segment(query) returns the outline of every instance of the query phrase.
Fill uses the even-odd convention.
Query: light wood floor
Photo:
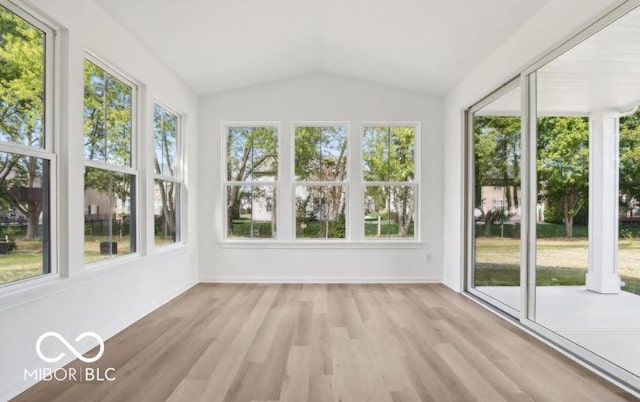
[[[464,297],[438,285],[213,285],[201,284],[128,328],[107,342],[104,356],[91,367],[116,367],[115,382],[97,383],[50,382],[38,384],[18,397],[21,401],[77,401],[100,400],[137,401],[389,401],[608,401],[635,399]],[[70,366],[82,369],[83,365],[74,361]]]

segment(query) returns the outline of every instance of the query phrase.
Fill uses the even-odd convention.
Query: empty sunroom
[[[640,0],[526,0],[344,2],[109,0],[0,0],[0,400],[33,401],[204,401],[637,400],[640,395]]]

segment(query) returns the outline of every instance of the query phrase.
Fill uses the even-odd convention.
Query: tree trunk
[[[401,198],[401,207],[398,211],[398,235],[401,237],[405,237],[408,233],[408,229],[410,218],[408,215],[409,211],[408,212],[409,206],[409,193],[403,195]]]
[[[228,222],[227,223],[228,232],[230,233],[232,228],[232,220],[240,218],[240,186],[230,186],[228,189],[228,193],[227,218]]]
[[[564,219],[565,231],[565,236],[570,238],[573,237],[573,216],[570,212],[570,204],[569,197],[564,197],[563,204]]]
[[[28,202],[27,219],[27,231],[26,238],[30,239],[34,239],[39,237],[39,225],[40,209],[36,202]]]

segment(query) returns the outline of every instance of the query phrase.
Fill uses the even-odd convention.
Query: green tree
[[[414,181],[415,169],[415,129],[411,127],[370,127],[366,129],[363,141],[363,154],[364,180],[369,181],[406,183]],[[384,185],[374,194],[372,199],[388,204],[391,213],[393,212],[398,223],[398,236],[407,236],[412,221],[415,208],[415,200],[413,187],[398,185]]]
[[[620,118],[619,167],[619,189],[621,194],[625,195],[626,207],[630,208],[634,202],[636,206],[640,199],[640,110],[636,110],[633,114]]]
[[[573,237],[573,222],[580,209],[586,206],[588,199],[589,161],[589,132],[588,117],[572,117],[562,116],[560,117],[543,117],[538,119],[537,125],[538,129],[537,142],[538,155],[537,160],[538,181],[540,185],[539,195],[547,202],[562,206],[566,237]]]
[[[276,179],[278,170],[277,145],[277,133],[275,127],[229,127],[226,134],[227,138],[227,181],[240,183],[250,181],[256,181]],[[233,219],[240,219],[240,213],[242,194],[242,185],[231,185],[228,190],[227,216],[228,228],[232,228]],[[272,207],[276,211],[276,201],[274,196]],[[275,214],[272,215],[275,220]]]
[[[295,168],[296,180],[302,181],[333,182],[340,182],[346,179],[347,154],[347,135],[345,127],[337,126],[324,126],[322,127],[297,127],[295,131]],[[313,205],[316,213],[315,217],[321,220],[318,236],[324,238],[328,238],[332,232],[332,223],[344,221],[346,204],[344,200],[345,192],[345,186],[308,186],[306,200],[297,200],[297,205],[305,205],[298,209],[298,217],[305,218],[307,211],[307,206]],[[344,237],[344,233],[338,234]]]
[[[504,188],[507,205],[507,210],[518,207],[517,190],[520,186],[520,154],[521,122],[520,117],[508,116],[476,116],[474,120],[475,166],[476,206],[481,207],[481,189],[484,185]]]
[[[43,145],[44,127],[44,34],[36,28],[8,10],[0,6],[0,74],[0,140],[25,146],[39,147]],[[41,159],[16,154],[2,153],[0,157],[0,196],[3,200],[2,204],[11,206],[22,212],[28,218],[27,238],[39,237],[38,227],[43,205],[43,181],[48,178],[47,167]]]
[[[84,79],[84,146],[85,158],[89,160],[103,162],[120,166],[131,166],[132,108],[132,88],[90,61],[85,60]]]
[[[84,68],[84,153],[85,159],[111,165],[124,167],[131,166],[132,110],[133,89],[128,85],[92,62],[85,59]],[[109,197],[108,223],[110,236],[112,235],[113,213],[113,207],[119,199],[124,205],[130,198],[135,181],[131,175],[102,168],[92,167],[86,167],[84,174],[84,181],[85,191],[91,189]],[[124,221],[119,226],[121,236],[126,235]],[[123,220],[131,218],[124,215]]]
[[[175,167],[177,147],[177,117],[160,106],[156,104],[154,107],[154,138],[155,148],[154,169],[156,173],[172,177],[176,175]],[[171,235],[175,240],[176,232],[176,212],[177,184],[172,181],[156,181],[156,185],[161,197],[163,222],[167,224],[167,229]]]

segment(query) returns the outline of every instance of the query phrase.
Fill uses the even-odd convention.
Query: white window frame
[[[366,243],[372,242],[375,243],[420,243],[420,225],[421,219],[420,196],[420,161],[421,153],[420,136],[420,121],[363,121],[360,136],[360,159],[359,157],[361,176],[361,189],[362,195],[360,207],[362,211],[362,222],[358,223],[362,226],[362,240]],[[364,180],[363,149],[363,142],[366,128],[375,128],[414,127],[414,178],[412,182],[374,181],[368,181]],[[364,204],[366,188],[376,186],[399,187],[412,187],[414,192],[414,201],[415,205],[414,216],[414,233],[413,237],[401,238],[376,238],[366,237],[366,231],[364,217]]]
[[[297,121],[291,123],[291,139],[290,144],[291,162],[290,167],[291,187],[292,223],[291,232],[292,238],[295,243],[317,243],[321,244],[332,243],[345,243],[351,241],[351,224],[350,220],[352,215],[350,209],[351,205],[350,198],[352,174],[351,169],[351,123],[348,121]],[[344,181],[302,181],[296,180],[295,169],[296,162],[295,147],[295,137],[296,129],[300,127],[344,127],[346,130],[346,176]],[[326,239],[316,238],[298,238],[296,234],[296,188],[299,186],[311,186],[324,187],[343,186],[345,190],[345,238],[339,238],[335,239],[331,238]]]
[[[228,229],[227,204],[227,188],[234,185],[261,186],[270,186],[274,188],[276,200],[281,196],[280,187],[282,176],[282,135],[280,122],[272,121],[223,121],[221,129],[221,165],[222,179],[221,193],[223,201],[223,237],[225,242],[232,243],[272,243],[278,240],[280,236],[280,203],[276,201],[276,207],[272,212],[276,214],[275,219],[276,224],[274,237],[269,238],[256,238],[252,237],[240,238],[229,237]],[[278,170],[275,181],[271,182],[259,182],[251,181],[241,182],[228,180],[227,163],[226,165],[227,153],[227,129],[236,127],[244,127],[248,128],[267,127],[272,127],[276,129]]]
[[[0,5],[44,33],[44,113],[43,144],[39,147],[31,147],[26,145],[0,141],[0,152],[4,152],[39,158],[49,161],[49,248],[49,272],[32,277],[0,284],[2,292],[16,289],[27,286],[33,286],[39,283],[60,277],[58,242],[58,204],[59,200],[58,181],[58,172],[56,148],[56,118],[57,109],[54,104],[54,100],[57,96],[56,66],[59,61],[57,55],[58,41],[56,37],[56,31],[35,15],[13,3],[5,0],[0,0]]]
[[[141,85],[123,73],[117,68],[103,59],[91,52],[86,51],[83,60],[83,75],[84,73],[84,62],[88,61],[94,64],[106,72],[127,85],[132,89],[131,100],[131,147],[130,166],[121,166],[107,162],[95,161],[86,159],[84,155],[84,145],[82,149],[82,158],[84,168],[90,167],[123,174],[133,175],[135,178],[135,203],[130,204],[135,208],[135,217],[131,221],[135,226],[136,231],[135,236],[136,251],[127,254],[114,256],[90,263],[84,262],[84,266],[88,268],[98,267],[112,264],[114,260],[118,260],[130,258],[142,255],[143,242],[142,244],[141,216],[143,213],[141,198],[143,191],[141,191],[141,173],[138,168],[138,146],[140,127],[139,125],[140,119],[138,114],[141,103],[140,94],[140,89]],[[83,97],[83,108],[84,106],[84,95]],[[85,134],[83,131],[83,139]]]
[[[183,133],[183,114],[176,111],[176,109],[170,106],[165,102],[156,97],[153,102],[153,110],[151,114],[151,133],[152,135],[150,143],[153,155],[150,161],[151,182],[153,188],[151,197],[152,211],[153,207],[156,181],[169,181],[177,184],[179,190],[176,199],[176,240],[173,244],[159,245],[155,244],[155,222],[153,216],[151,220],[152,234],[152,250],[162,250],[181,245],[186,244],[185,236],[183,236],[183,227],[184,217],[183,213],[184,189],[184,156]],[[176,151],[174,171],[173,176],[156,173],[153,164],[155,157],[155,105],[160,107],[171,114],[176,117]]]

